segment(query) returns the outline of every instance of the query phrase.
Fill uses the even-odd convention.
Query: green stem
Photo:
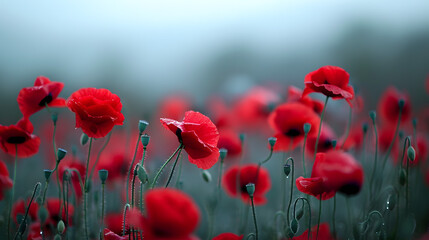
[[[381,174],[382,174],[385,167],[385,165],[392,149],[398,134],[400,126],[402,113],[402,108],[400,108],[399,113],[396,129],[392,140],[389,146],[385,156],[383,160],[382,170]]]
[[[258,230],[257,221],[255,209],[253,198],[253,196],[250,196],[252,209],[254,223],[255,229],[256,240],[258,240]]]
[[[11,214],[13,203],[14,196],[15,192],[16,172],[17,167],[18,155],[18,144],[15,144],[15,156],[14,167],[12,183],[13,182],[12,188],[12,192],[9,205],[9,208],[7,230],[8,239],[10,239],[10,230]]]
[[[180,161],[179,167],[178,174],[175,186],[177,188],[179,187],[180,181],[182,170],[182,163],[183,165],[182,156],[179,161]]]
[[[130,206],[127,202],[127,205],[126,203],[124,207],[123,218],[123,225],[122,232],[122,236],[125,236],[126,228],[126,214],[127,210],[131,207]]]
[[[105,209],[104,211],[105,199],[105,185],[106,184],[102,183],[102,198],[101,213],[101,217],[100,222],[101,222],[100,226],[101,224],[100,232],[103,232],[104,224],[104,213]],[[104,238],[104,234],[101,234],[102,238],[103,240]]]
[[[110,140],[113,130],[108,133],[107,138],[99,152],[98,152],[96,160],[92,167],[89,179],[92,179],[93,174],[95,170],[96,166],[98,163],[102,153],[106,147]]]
[[[289,226],[290,222],[290,209],[292,201],[293,194],[293,190],[294,172],[294,161],[292,157],[289,157],[286,162],[286,165],[288,161],[291,161],[292,163],[292,168],[291,170],[292,174],[290,182],[290,195],[289,202],[287,210],[287,223]]]
[[[151,185],[150,189],[153,189],[154,188],[157,181],[162,171],[165,167],[171,160],[176,154],[179,150],[183,148],[183,144],[181,143],[179,146],[171,156],[166,160],[157,173],[154,178]]]
[[[130,166],[127,174],[126,183],[126,202],[129,203],[129,190],[130,180],[130,176],[132,169],[137,154],[138,146],[140,142],[141,136],[143,134],[139,133],[138,140],[136,144],[134,155]]]
[[[19,234],[22,238],[22,233],[21,230],[23,226],[23,224],[27,224],[25,223],[28,216],[29,210],[33,201],[38,188],[41,184],[40,182],[37,182],[34,188],[33,193],[25,213],[24,217],[21,222],[18,229],[14,237],[15,240]],[[25,227],[24,230],[25,232]]]
[[[181,153],[183,148],[180,148],[179,152],[178,153],[174,162],[173,166],[169,175],[169,177],[165,186],[165,188],[167,188],[171,180],[173,175],[178,161],[180,156],[181,156]]]
[[[371,174],[370,181],[370,186],[369,184],[370,190],[370,196],[372,193],[372,187],[375,175],[377,164],[378,146],[378,134],[376,125],[375,120],[374,118],[373,121],[372,120],[375,136],[375,148],[374,161],[373,170]]]
[[[318,236],[320,224],[322,204],[322,194],[320,194],[319,205],[318,221],[317,227],[316,240],[318,239]]]
[[[90,139],[88,153],[86,168],[86,172],[84,186],[83,188],[84,192],[84,226],[86,239],[89,239],[88,231],[87,218],[87,196],[89,186],[88,181],[88,172],[90,159],[90,155],[92,146],[93,138],[91,137]]]
[[[350,106],[349,115],[348,122],[345,136],[344,140],[342,144],[341,149],[343,149],[346,142],[348,138],[349,134],[352,121],[352,109]]]
[[[303,202],[303,208],[306,201],[308,208],[309,215],[308,232],[308,239],[312,238],[311,237],[311,206],[309,200],[305,198],[301,197],[300,197],[296,199],[294,203],[293,217],[296,218],[296,205],[299,199],[300,200]],[[319,212],[320,214],[320,211]]]
[[[318,133],[316,140],[315,146],[314,157],[313,157],[315,161],[317,152],[318,144],[319,140],[322,127],[322,124],[324,117],[327,106],[328,101],[329,97],[330,96],[326,96],[326,98],[324,104],[324,108],[323,108],[320,120],[319,128]]]
[[[333,213],[332,217],[333,227],[333,237],[336,238],[336,222],[335,224],[336,220],[335,222],[336,215],[335,217],[336,213],[336,193],[334,196],[334,202]]]
[[[346,197],[346,202],[348,215],[348,219],[350,227],[350,233],[348,234],[352,234],[353,230],[352,215],[350,205],[350,198],[348,197]]]
[[[304,178],[307,178],[306,171],[305,155],[305,150],[306,144],[308,133],[305,133],[304,136],[304,140],[302,152],[302,161],[304,174]]]
[[[131,194],[131,207],[134,207],[134,202],[135,198],[134,194],[135,190],[135,181],[137,174],[137,170],[139,166],[140,165],[136,164],[135,168],[134,168],[132,181],[131,192],[132,196]]]

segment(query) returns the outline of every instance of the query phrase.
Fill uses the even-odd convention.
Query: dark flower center
[[[295,137],[301,135],[301,131],[299,129],[295,128],[292,128],[290,129],[286,132],[284,134],[289,137]]]
[[[176,131],[176,135],[178,138],[179,143],[182,143],[183,142],[181,134],[182,133],[181,129],[178,128]]]
[[[327,149],[331,147],[332,145],[332,144],[331,140],[325,140],[323,143],[322,148]]]
[[[329,84],[329,83],[325,78],[324,84]]]
[[[53,99],[52,95],[51,94],[50,92],[49,94],[40,101],[38,105],[42,107],[46,105],[44,104],[49,104]]]
[[[242,185],[240,189],[242,193],[246,193],[247,195],[248,191],[247,193],[247,189],[246,185]]]
[[[26,141],[26,137],[22,136],[11,136],[13,137],[9,137],[7,140],[8,143],[13,144],[21,144],[25,142]]]
[[[347,195],[353,195],[357,194],[360,190],[360,186],[361,187],[358,183],[354,182],[352,182],[342,186],[339,190],[339,192],[343,193]]]

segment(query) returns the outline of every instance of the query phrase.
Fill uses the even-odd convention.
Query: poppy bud
[[[223,148],[222,148],[219,150],[220,156],[221,161],[223,161],[227,155],[227,151],[228,153],[227,149]]]
[[[144,133],[142,132],[144,132],[146,128],[149,124],[148,122],[143,120],[139,120],[138,128],[139,128],[140,135]]]
[[[210,172],[206,171],[208,170],[203,170],[202,173],[202,177],[204,180],[204,181],[208,183],[212,181],[212,178]]]
[[[304,206],[301,207],[301,209],[300,207],[296,213],[296,219],[299,220],[301,219],[304,214]]]
[[[404,135],[404,131],[400,130],[398,134],[399,138],[399,139],[403,139]]]
[[[57,225],[57,227],[58,233],[62,234],[64,232],[65,228],[64,222],[61,220],[60,220]]]
[[[44,172],[46,182],[49,182],[50,177],[52,173],[52,170],[48,169],[45,169]]]
[[[40,223],[43,224],[44,224],[49,215],[49,213],[47,209],[43,206],[41,206],[38,211],[38,216],[40,220]]]
[[[403,110],[401,109],[403,108],[405,104],[405,100],[404,99],[400,99],[398,102],[398,105],[399,109]]]
[[[142,184],[144,184],[148,182],[148,175],[144,167],[140,165],[139,166],[137,172],[138,177]]]
[[[417,126],[418,120],[415,118],[413,118],[412,121],[413,128],[416,128]]]
[[[293,233],[296,234],[298,230],[299,224],[297,219],[295,218],[291,221],[290,226],[290,228]]]
[[[61,235],[57,234],[56,234],[54,238],[54,240],[61,240]]]
[[[309,123],[305,123],[303,126],[304,133],[307,134],[311,129],[311,124]]]
[[[337,144],[337,140],[331,140],[331,141],[332,148],[336,149],[335,148]]]
[[[150,140],[150,136],[146,134],[145,134],[141,136],[141,141],[143,146],[146,147],[147,147],[147,144],[148,146]]]
[[[55,125],[56,125],[58,117],[58,114],[55,112],[54,111],[51,115],[51,118],[54,124]]]
[[[246,136],[244,133],[241,133],[239,136],[241,143],[243,144],[244,141]]]
[[[89,193],[88,192],[90,191],[91,187],[91,180],[88,179],[85,183],[85,192]]]
[[[98,171],[99,173],[99,177],[102,184],[105,184],[105,182],[108,177],[108,170],[103,169]]]
[[[283,168],[284,172],[286,176],[290,176],[289,175],[291,171],[291,165],[289,164],[285,164]]]
[[[399,175],[399,181],[400,185],[403,185],[401,186],[405,185],[406,181],[406,174],[407,176],[405,169],[401,168]]]
[[[364,134],[366,134],[368,130],[368,124],[367,123],[363,123],[362,126],[362,130]]]
[[[415,149],[411,146],[409,146],[407,151],[407,155],[410,160],[413,161],[415,160],[416,152],[415,154]]]
[[[255,185],[252,183],[250,183],[246,185],[246,189],[248,194],[249,194],[250,198],[251,196],[252,198],[255,191]]]
[[[84,133],[82,133],[80,140],[81,145],[83,146],[87,143],[89,139],[88,135],[87,135]]]
[[[376,112],[375,111],[371,111],[370,110],[369,115],[373,122],[375,122],[376,116]]]
[[[277,140],[278,139],[274,137],[270,137],[269,139],[268,137],[268,141],[271,147],[272,148],[273,148]]]
[[[58,148],[57,155],[58,159],[57,161],[59,162],[64,158],[67,153],[68,152],[64,149],[60,148]]]
[[[393,210],[396,205],[396,203],[397,199],[396,194],[390,194],[388,197],[386,204],[387,204],[387,209],[389,210]]]

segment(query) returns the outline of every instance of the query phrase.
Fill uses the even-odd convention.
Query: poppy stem
[[[252,196],[249,195],[251,202],[253,217],[255,229],[256,240],[258,240],[258,230],[257,221],[255,209],[253,198],[253,194]]]
[[[336,193],[333,198],[334,200],[333,213],[332,217],[333,227],[333,237],[336,238],[336,225],[335,221],[336,215]]]
[[[182,171],[183,158],[180,158],[180,162],[179,166],[178,175],[176,181],[175,187],[178,188],[179,188],[181,175]]]
[[[182,149],[184,148],[180,148],[180,149],[177,155],[174,163],[170,173],[169,176],[169,177],[165,186],[165,188],[167,188],[169,184],[170,183],[175,170],[176,166],[181,155]]]
[[[112,128],[112,131],[111,131],[108,133],[107,138],[99,152],[98,152],[96,160],[91,170],[90,176],[89,179],[92,179],[93,174],[95,170],[96,165],[97,165],[102,153],[106,147],[110,140],[113,130]]]
[[[137,170],[139,166],[140,165],[136,164],[135,168],[134,168],[132,181],[131,190],[131,207],[134,207],[134,202],[135,198],[134,194],[135,190],[135,181],[137,174]]]
[[[382,174],[385,167],[385,165],[392,149],[398,134],[400,126],[402,113],[402,108],[400,108],[399,111],[398,119],[396,129],[393,138],[385,155],[383,161],[382,169],[381,170],[381,174]]]
[[[402,156],[400,160],[401,162],[400,161],[401,167],[403,164],[403,160],[405,156],[405,151],[406,153],[407,146],[411,146],[411,141],[410,136],[407,136],[404,141],[403,150]],[[406,166],[406,200],[406,206],[408,209],[408,177],[409,163],[409,159],[407,155]]]
[[[349,234],[353,233],[353,229],[352,216],[350,205],[350,197],[346,197],[346,202],[348,215],[348,219],[350,228],[350,230]]]
[[[15,152],[16,150],[14,165],[14,170],[12,182],[13,182],[12,188],[12,192],[9,205],[9,208],[7,230],[8,239],[10,239],[10,226],[11,214],[13,203],[14,196],[15,192],[16,172],[17,167],[18,155],[18,144],[15,144]]]
[[[130,205],[128,204],[129,203],[125,204],[124,208],[123,217],[123,223],[122,232],[122,236],[125,236],[126,228],[126,213],[128,209],[129,211]]]
[[[302,162],[303,168],[304,178],[307,178],[306,171],[305,155],[305,150],[306,144],[308,133],[309,132],[305,132],[304,135],[304,139],[302,153]]]
[[[154,188],[157,181],[161,173],[165,167],[178,152],[180,150],[183,148],[183,144],[181,143],[177,149],[175,151],[164,163],[156,174],[152,182],[150,189],[152,189]]]
[[[326,96],[325,103],[324,101],[324,106],[322,111],[320,121],[318,133],[316,140],[315,146],[314,157],[313,157],[315,161],[317,152],[318,144],[321,132],[322,124],[324,117],[327,106],[328,100],[329,100],[329,96]]]
[[[130,176],[135,159],[137,154],[138,146],[139,145],[142,133],[139,132],[138,139],[138,141],[137,141],[134,154],[131,164],[127,173],[126,184],[126,202],[129,203],[129,190],[130,180]]]
[[[375,111],[371,111],[370,114],[370,118],[371,116],[374,131],[375,137],[375,149],[374,160],[373,169],[371,174],[369,188],[370,186],[370,195],[372,195],[372,187],[376,170],[377,164],[378,146],[378,135],[377,128],[375,120],[376,120],[376,115]]]
[[[320,224],[321,215],[322,205],[322,194],[320,194],[319,205],[319,209],[318,220],[317,227],[316,240],[318,239],[318,236]]]
[[[86,167],[86,172],[84,186],[83,188],[84,192],[84,226],[86,239],[89,239],[88,231],[87,218],[87,193],[89,192],[88,173],[90,159],[90,155],[92,146],[93,138],[91,137],[89,141],[90,141],[89,144],[88,155]]]
[[[292,157],[289,157],[286,162],[286,165],[290,160],[292,163],[292,168],[291,170],[292,174],[290,182],[290,195],[289,202],[287,210],[287,223],[289,226],[290,222],[290,209],[292,201],[293,194],[293,190],[294,172],[294,161]]]
[[[343,149],[346,142],[348,138],[349,134],[352,121],[352,109],[350,106],[349,115],[346,131],[344,140],[341,146],[341,149]]]
[[[29,210],[36,194],[37,190],[41,185],[41,183],[39,182],[37,182],[34,188],[32,196],[28,205],[26,209],[26,211],[24,217],[21,221],[17,232],[16,233],[14,237],[14,240],[20,235],[22,238],[22,235],[25,231],[25,227],[23,227],[27,224],[25,223],[28,216]]]
[[[312,238],[311,237],[311,206],[309,200],[303,197],[300,197],[296,199],[294,203],[293,216],[295,220],[296,216],[296,205],[299,199],[300,200],[301,200],[303,204],[303,208],[306,202],[309,210],[309,215],[308,232],[308,239]],[[319,212],[320,214],[320,209]]]

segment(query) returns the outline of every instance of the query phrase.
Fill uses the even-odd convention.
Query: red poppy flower
[[[271,182],[269,172],[265,168],[261,167],[259,171],[259,175],[257,177],[258,168],[258,164],[249,164],[242,166],[234,166],[229,169],[225,173],[222,178],[222,185],[227,193],[232,197],[240,197],[246,204],[251,204],[250,199],[248,195],[246,185],[249,183],[255,183],[254,202],[255,205],[261,205],[267,202],[265,195],[271,188]],[[237,178],[239,174],[239,186],[237,186]]]
[[[319,101],[320,100],[315,100],[307,96],[302,96],[303,91],[300,89],[294,86],[289,86],[288,89],[288,95],[287,102],[298,102],[303,104],[314,110],[317,114],[321,114],[323,110],[323,102]]]
[[[192,234],[198,224],[200,218],[200,214],[197,206],[189,196],[179,190],[171,189],[155,189],[146,193],[145,197],[146,216],[143,216],[138,210],[134,209],[130,211],[130,224],[143,231],[144,239],[151,240],[189,240],[193,239]]]
[[[404,105],[402,109],[401,121],[401,125],[407,123],[411,118],[411,106],[410,101],[408,95],[400,92],[394,87],[389,87],[383,94],[381,98],[378,106],[378,110],[383,120],[391,124],[396,124],[398,120],[399,114],[399,101],[404,99]]]
[[[111,131],[115,125],[123,125],[124,117],[122,113],[121,114],[122,105],[119,97],[106,89],[84,88],[73,93],[67,101],[68,108],[76,114],[76,128],[82,128],[82,131],[90,137],[99,138],[106,136]]]
[[[53,226],[57,226],[57,224],[60,218],[60,205],[61,201],[57,198],[47,198],[46,203],[46,207],[49,213],[49,217],[46,221],[45,224]],[[74,213],[74,209],[73,205],[69,204],[68,209],[68,219],[67,223],[68,225],[72,225],[72,221]],[[64,206],[62,209],[62,219],[66,219],[66,212]]]
[[[308,138],[315,137],[317,136],[320,120],[319,116],[311,109],[303,104],[297,103],[286,103],[277,107],[271,114],[268,119],[268,121],[272,129],[276,131],[275,137],[278,139],[274,147],[275,152],[280,150],[285,151],[293,149],[301,144],[304,138],[304,131],[303,127],[305,123],[311,124],[311,129],[308,134]]]
[[[426,138],[419,136],[418,135],[416,143],[413,143],[413,147],[415,148],[415,159],[414,161],[410,161],[409,164],[411,166],[416,166],[422,162],[423,160],[423,162],[426,160],[428,152],[428,143],[426,139]],[[406,151],[402,162],[402,163],[404,167],[407,163],[408,157],[407,158],[407,153]],[[397,154],[402,154],[402,149],[400,150],[401,152],[400,153],[398,152]],[[393,162],[396,164],[397,162],[398,161]],[[399,158],[403,156],[398,157]]]
[[[351,127],[349,135],[345,141],[345,142],[343,145],[343,149],[347,151],[348,150],[352,148],[358,149],[358,150],[362,147],[363,141],[363,135],[362,124],[360,123],[356,124],[355,124]],[[341,144],[344,140],[344,136],[343,138],[340,142]]]
[[[104,239],[107,240],[128,240],[130,237],[128,235],[122,236],[120,236],[116,233],[112,231],[107,228],[105,228],[103,232],[104,236]]]
[[[317,147],[318,152],[326,152],[333,149],[332,140],[336,140],[336,136],[332,129],[326,124],[323,124],[322,127],[320,136],[318,144],[318,149]],[[317,136],[315,137],[308,138],[307,142],[306,147],[307,152],[311,155],[314,155],[315,147],[316,140]]]
[[[6,164],[2,161],[0,161],[0,199],[1,201],[4,197],[4,192],[7,188],[8,189],[12,188],[13,184],[12,180],[9,177],[9,173]]]
[[[219,150],[217,146],[219,138],[219,134],[215,125],[211,122],[209,118],[198,112],[187,111],[182,122],[170,119],[162,118],[160,120],[164,127],[175,133],[181,143],[183,143],[185,151],[188,153],[188,158],[191,163],[195,164],[198,168],[207,169],[211,168],[218,160],[219,156]]]
[[[16,145],[18,151],[17,155],[21,158],[25,157],[29,157],[37,153],[39,148],[40,142],[40,138],[32,134],[33,130],[33,126],[30,121],[26,118],[22,118],[16,125],[4,126],[0,125],[0,147],[7,153],[13,156],[16,156]]]
[[[123,214],[121,213],[109,213],[111,214],[107,214],[104,219],[105,225],[108,229],[110,231],[116,233],[114,234],[122,235],[123,221]],[[126,234],[128,234],[128,228],[129,230],[128,224],[128,220],[126,220]],[[128,217],[128,213],[126,217],[127,219]]]
[[[238,134],[235,131],[227,129],[223,129],[225,130],[220,130],[220,136],[219,140],[218,145],[217,145],[219,149],[222,148],[227,149],[228,152],[228,156],[233,157],[239,156],[241,154],[242,150],[242,146],[241,141]]]
[[[230,128],[235,128],[237,124],[237,120],[236,118],[230,109],[230,108],[224,100],[224,99],[219,96],[215,96],[210,98],[207,104],[207,108],[209,112],[214,124],[219,128],[217,129]]]
[[[106,154],[102,154],[98,163],[96,166],[96,171],[103,169],[108,170],[109,174],[108,176],[109,180],[108,179],[107,184],[114,183],[115,181],[119,181],[124,180],[124,177],[126,177],[129,169],[128,169],[130,164],[130,160],[126,154],[122,152],[114,152]]]
[[[311,236],[310,238],[311,240],[316,239],[316,235],[318,240],[335,240],[335,238],[331,235],[330,230],[328,223],[321,223],[319,227],[319,229],[318,236],[317,233],[317,225],[313,226],[311,229]],[[308,228],[307,230],[303,232],[300,236],[293,237],[292,239],[295,240],[307,240],[308,238]]]
[[[47,105],[50,107],[65,107],[65,99],[61,98],[57,98],[64,86],[64,84],[60,82],[51,82],[48,77],[40,76],[36,78],[36,79],[33,87],[29,87],[21,89],[18,96],[17,101],[20,109],[24,117],[28,118],[28,117],[42,109]]]
[[[347,195],[352,195],[356,194],[360,191],[363,181],[363,170],[359,163],[349,154],[342,151],[337,151],[333,150],[326,153],[318,153],[312,171],[311,178],[306,178],[300,177],[296,179],[296,183],[298,190],[304,193],[312,195],[319,198],[322,193],[322,200],[328,199],[334,196],[337,191]]]
[[[353,87],[349,86],[349,74],[343,69],[339,67],[335,66],[324,66],[315,71],[311,72],[307,74],[304,80],[305,86],[303,93],[303,97],[313,92],[318,92],[330,97],[335,100],[340,99],[345,99],[352,107],[351,101],[354,96],[354,92]]]
[[[75,160],[70,157],[66,156],[66,159],[63,159],[59,165],[58,170],[60,179],[63,179],[63,175],[66,170],[73,170],[71,169],[77,170],[80,174],[82,178],[85,176],[86,171],[86,167],[83,162],[81,162],[77,160]],[[70,171],[71,175],[72,185],[75,192],[77,198],[79,199],[83,196],[82,190],[80,184],[79,177],[78,177],[76,172],[72,171]],[[71,190],[68,194],[72,194]],[[109,175],[110,177],[110,172]]]
[[[30,201],[30,200],[25,201],[21,199],[21,200],[16,201],[13,205],[12,210],[12,217],[16,224],[18,224],[17,221],[17,215],[19,214],[23,216],[25,215],[26,209]],[[36,201],[33,201],[30,207],[29,211],[28,216],[32,221],[36,221],[38,217],[38,209],[39,207]]]
[[[231,233],[224,233],[220,234],[212,239],[213,240],[241,240],[243,239],[243,235],[238,236],[238,235]]]

